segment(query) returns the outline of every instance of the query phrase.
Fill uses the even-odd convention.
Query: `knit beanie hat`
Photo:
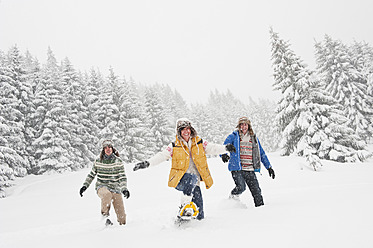
[[[109,147],[113,148],[114,146],[114,144],[112,140],[104,140],[102,143],[102,147],[104,148],[109,146]]]
[[[187,127],[189,127],[191,130],[191,136],[192,138],[197,136],[197,132],[196,131],[192,126],[191,122],[189,120],[185,118],[180,118],[182,119],[178,119],[176,123],[176,129],[177,135],[180,139],[181,135],[181,130]]]

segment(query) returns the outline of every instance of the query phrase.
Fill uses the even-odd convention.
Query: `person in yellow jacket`
[[[172,164],[169,176],[168,186],[180,191],[182,191],[181,204],[177,217],[182,219],[195,218],[199,220],[204,218],[203,200],[199,181],[203,181],[207,189],[213,185],[213,180],[210,171],[208,167],[206,155],[217,155],[226,153],[226,151],[235,152],[235,148],[232,144],[224,145],[209,143],[198,136],[196,131],[188,119],[182,118],[177,121],[176,126],[176,137],[175,141],[168,145],[166,149],[158,153],[149,159],[145,161],[136,164],[133,169],[135,171],[159,164],[172,158]]]

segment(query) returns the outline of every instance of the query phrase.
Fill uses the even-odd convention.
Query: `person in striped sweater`
[[[275,173],[258,139],[253,131],[250,120],[246,117],[241,117],[238,122],[237,129],[225,139],[224,145],[228,144],[232,144],[236,147],[236,152],[228,154],[224,154],[221,156],[224,163],[229,161],[228,166],[229,171],[231,171],[232,177],[235,183],[235,187],[231,192],[230,198],[237,199],[246,189],[246,184],[249,188],[254,200],[255,208],[264,205],[263,199],[257,178],[254,172],[260,172],[260,166],[262,162],[268,171],[270,177],[275,178]]]
[[[117,220],[120,225],[126,224],[126,215],[122,195],[127,198],[129,198],[130,194],[127,188],[127,179],[123,162],[120,158],[118,153],[114,147],[112,140],[105,140],[102,144],[102,150],[99,157],[95,161],[92,168],[80,190],[81,197],[83,196],[83,192],[88,188],[97,175],[97,179],[95,188],[99,197],[101,200],[101,213],[106,225],[111,225],[113,224],[109,218],[109,213],[112,203],[117,216]]]

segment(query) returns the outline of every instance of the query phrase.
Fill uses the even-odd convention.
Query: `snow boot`
[[[239,201],[240,199],[240,195],[238,194],[239,195],[235,194],[237,195],[233,194],[230,194],[228,198],[234,200]]]
[[[105,226],[112,226],[113,224],[109,218],[107,218],[105,224]]]

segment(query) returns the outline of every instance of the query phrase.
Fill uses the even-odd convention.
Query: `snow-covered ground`
[[[173,222],[180,200],[180,192],[166,186],[170,162],[136,172],[132,171],[133,164],[126,165],[128,184],[131,196],[125,203],[127,215],[127,225],[121,227],[116,223],[111,228],[104,228],[100,218],[100,202],[92,184],[81,199],[78,192],[90,169],[85,169],[78,172],[38,176],[30,176],[16,180],[16,186],[8,190],[9,197],[0,200],[0,248],[6,248],[109,247],[213,247],[216,245],[234,247],[310,247],[314,248],[331,247],[373,247],[373,196],[373,160],[364,163],[344,164],[325,162],[321,171],[315,172],[304,166],[303,158],[294,157],[280,157],[276,152],[268,155],[276,173],[275,180],[271,179],[265,169],[258,177],[266,205],[255,209],[248,189],[241,197],[240,202],[228,199],[229,192],[233,187],[233,181],[229,172],[219,158],[208,159],[215,184],[207,191],[202,184],[206,218],[202,221],[193,223],[182,228],[176,227]],[[112,209],[112,217],[116,216]]]

